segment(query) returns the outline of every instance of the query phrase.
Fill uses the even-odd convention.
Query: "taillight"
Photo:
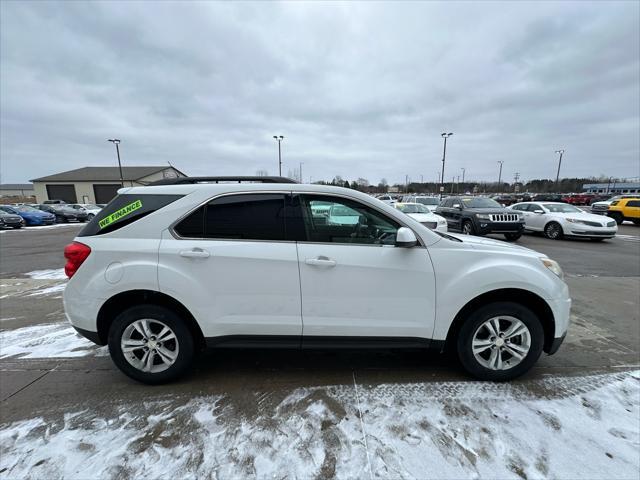
[[[70,279],[86,259],[91,252],[90,246],[77,242],[73,242],[65,247],[64,252],[64,256],[67,260],[65,267],[65,273]]]

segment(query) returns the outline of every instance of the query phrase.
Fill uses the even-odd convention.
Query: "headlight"
[[[577,224],[581,224],[585,225],[586,223],[582,220],[570,218],[566,218],[566,222],[567,221],[571,223]]]
[[[439,220],[438,223],[439,225],[443,225],[446,224],[446,220],[442,219],[443,220]]]
[[[542,263],[557,276],[562,279],[564,278],[563,272],[559,264],[555,261],[548,258],[541,258]]]
[[[490,220],[490,218],[491,218],[489,214],[476,214],[476,217],[479,219],[486,220]]]

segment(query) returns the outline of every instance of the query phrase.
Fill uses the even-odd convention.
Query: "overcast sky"
[[[523,2],[297,3],[43,2],[1,1],[1,21],[1,182],[14,183],[86,165],[116,165],[115,150],[106,138],[120,137],[124,165],[158,165],[170,162],[189,175],[252,175],[261,169],[277,175],[277,145],[272,135],[283,134],[283,174],[303,163],[304,180],[364,177],[372,181],[404,182],[404,177],[434,181],[441,167],[443,130],[454,132],[447,146],[446,180],[466,169],[466,179],[497,180],[499,160],[504,160],[503,178],[512,179],[515,171],[525,179],[555,177],[558,147],[566,149],[561,176],[610,175],[624,177],[640,176],[640,2]]]

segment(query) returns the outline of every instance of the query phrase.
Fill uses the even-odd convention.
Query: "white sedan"
[[[423,225],[433,230],[444,233],[448,232],[447,222],[445,218],[432,212],[427,206],[420,203],[397,203],[393,206],[396,208]]]
[[[613,238],[617,232],[616,222],[610,218],[588,213],[574,206],[558,202],[525,202],[512,205],[508,208],[523,212],[525,221],[525,231],[543,232],[546,237],[552,239],[560,239],[567,236],[588,238],[597,241]]]
[[[100,207],[94,204],[68,204],[67,206],[72,208],[76,210],[82,211],[87,213],[87,219],[90,220],[101,211],[102,207]]]

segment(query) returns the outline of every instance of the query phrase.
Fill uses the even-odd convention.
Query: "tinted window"
[[[204,218],[205,208],[203,205],[177,224],[174,229],[176,233],[182,237],[195,238],[204,238]]]
[[[306,240],[311,242],[360,244],[369,245],[394,245],[397,230],[400,226],[397,222],[374,209],[355,201],[337,197],[314,195],[303,195],[301,203],[303,217],[306,230]]]
[[[182,195],[158,195],[136,194],[123,194],[116,197],[91,220],[80,232],[78,236],[89,236],[98,235],[114,231],[164,207],[182,197]]]
[[[638,200],[629,200],[627,203],[627,207],[640,207],[640,201]]]
[[[285,216],[285,194],[243,194],[226,196],[214,200],[207,205],[205,211],[205,229],[204,236],[208,238],[231,239],[276,240],[285,240],[285,226],[284,222]]]

